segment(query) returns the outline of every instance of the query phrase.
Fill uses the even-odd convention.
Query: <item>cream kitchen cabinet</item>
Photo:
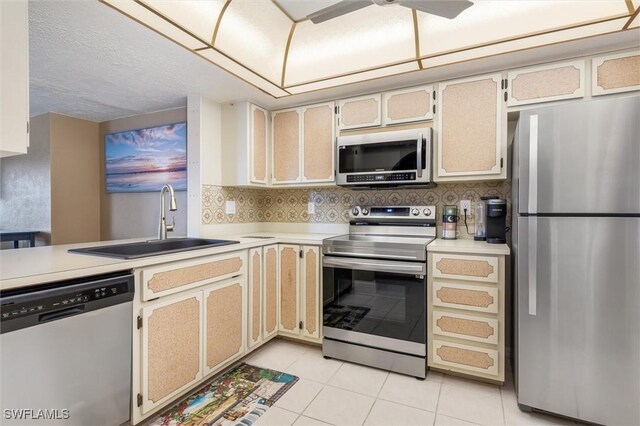
[[[0,93],[2,93],[2,101],[0,105],[0,157],[26,154],[29,144],[29,54],[28,31],[28,2],[17,0],[0,1],[0,55],[2,59],[0,63]]]
[[[596,57],[592,58],[592,95],[595,96],[632,91],[640,90],[640,51],[635,51],[619,53]]]
[[[264,285],[263,268],[264,264],[263,255],[263,248],[249,249],[248,261],[249,265],[248,272],[248,324],[247,343],[249,350],[263,341],[263,301]]]
[[[507,106],[515,106],[570,99],[581,98],[585,96],[585,60],[571,61],[510,71],[507,75],[507,89],[508,93]]]
[[[382,103],[381,94],[373,94],[369,95],[341,100],[337,102],[338,110],[338,126],[340,130],[344,130],[368,127],[380,126],[382,123]]]
[[[278,111],[272,113],[272,138],[273,142],[272,151],[272,164],[273,176],[271,181],[274,185],[285,184],[305,184],[334,182],[335,132],[334,103],[324,103],[297,108]]]
[[[278,313],[279,309],[278,298],[279,251],[278,244],[263,247],[263,257],[264,261],[263,272],[263,296],[262,337],[264,341],[277,335],[278,331]]]
[[[319,342],[320,338],[320,252],[319,247],[279,244],[279,333],[286,336]]]
[[[247,250],[233,252],[146,267],[133,271],[136,278],[136,295],[134,299],[133,314],[132,413],[132,420],[135,425],[158,411],[177,397],[210,376],[220,371],[245,354],[248,348],[248,331]]]
[[[133,421],[140,417],[139,409],[143,414],[160,407],[200,380],[203,376],[202,356],[203,352],[203,290],[193,290],[179,296],[166,299],[143,307],[137,324],[141,330],[140,350],[141,370],[141,381],[139,389],[134,383],[134,393],[138,389]],[[134,365],[137,360],[134,352]]]
[[[221,149],[223,161],[221,163],[221,185],[226,186],[268,186],[270,173],[269,150],[270,120],[269,113],[264,109],[247,101],[231,105],[225,105],[222,109],[222,127],[221,131],[222,139]]]
[[[382,124],[385,125],[397,124],[434,119],[434,86],[428,85],[386,92],[382,96]]]
[[[220,370],[230,362],[244,355],[245,351],[247,311],[246,295],[246,277],[236,277],[224,282],[214,284],[205,288],[203,292],[203,298],[204,314],[203,319],[204,327],[203,346],[204,350],[203,363],[203,377]]]
[[[437,93],[437,123],[435,151],[436,163],[434,180],[439,182],[454,181],[470,181],[506,179],[507,162],[506,113],[503,97],[502,77],[499,73],[483,76],[439,83]]]
[[[247,341],[249,350],[276,336],[278,330],[277,325],[277,289],[278,245],[273,245],[262,248],[249,249],[248,296],[248,324]]]
[[[460,249],[453,253],[449,250],[441,251],[436,248],[428,250],[428,271],[427,290],[429,295],[427,312],[428,334],[428,366],[432,368],[485,378],[498,382],[504,382],[505,338],[505,255],[476,253],[471,249]]]

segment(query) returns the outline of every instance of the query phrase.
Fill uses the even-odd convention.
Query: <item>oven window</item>
[[[413,170],[417,170],[417,147],[416,140],[409,140],[405,141],[399,141],[379,143],[374,143],[341,147],[339,151],[339,173],[351,173],[385,171],[392,171]],[[423,139],[422,156],[422,164],[426,165],[426,143]]]
[[[334,268],[325,268],[323,322],[323,326],[420,343],[426,343],[426,287],[424,277],[390,273]]]

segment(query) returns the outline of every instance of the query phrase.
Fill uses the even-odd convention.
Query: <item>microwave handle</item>
[[[422,150],[423,134],[419,132],[417,142],[417,177],[420,178],[422,177],[423,168],[422,161]]]

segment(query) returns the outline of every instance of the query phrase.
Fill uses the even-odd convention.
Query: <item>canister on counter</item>
[[[457,227],[457,223],[459,219],[458,211],[458,207],[454,205],[445,205],[443,209],[443,214],[442,218],[443,224],[442,239],[456,239],[458,235]]]

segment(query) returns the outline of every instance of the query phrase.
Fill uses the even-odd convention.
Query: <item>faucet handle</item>
[[[170,225],[166,225],[166,229],[168,233],[169,232],[174,231],[175,227],[175,217],[173,217],[172,220],[172,224]]]

